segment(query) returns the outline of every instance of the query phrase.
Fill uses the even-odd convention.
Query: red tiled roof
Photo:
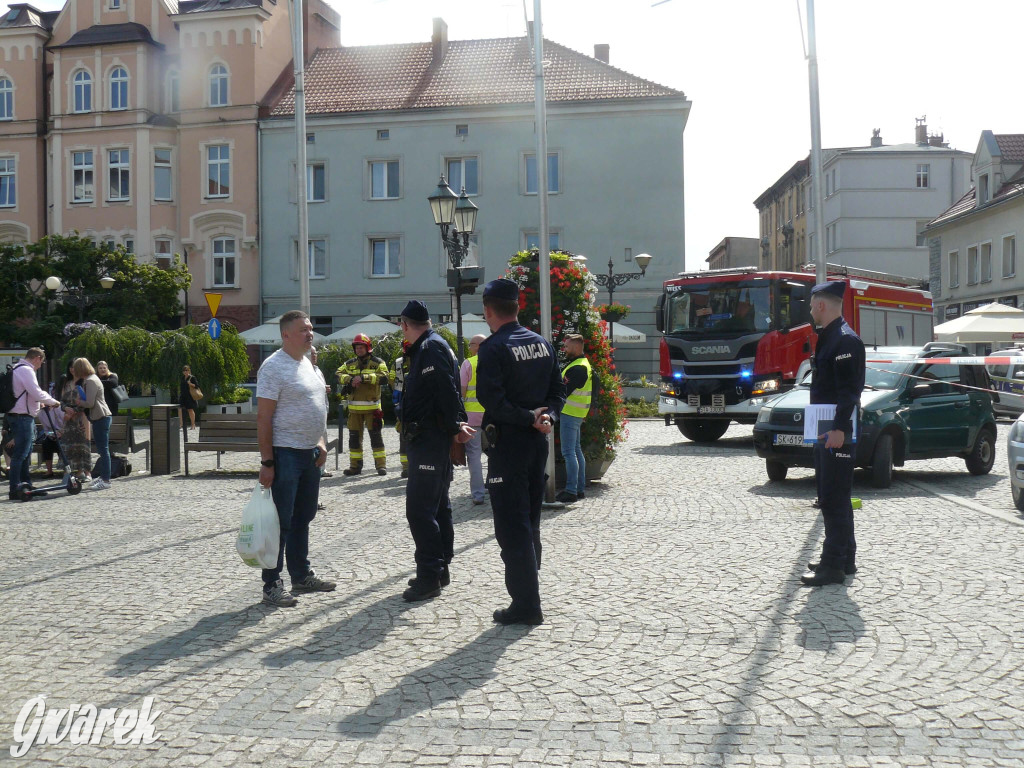
[[[421,109],[479,105],[531,103],[534,99],[533,49],[525,37],[449,41],[441,66],[432,67],[432,43],[422,43],[319,49],[306,69],[305,82],[306,111],[312,114]],[[640,78],[545,39],[545,91],[548,102],[648,98],[686,98],[683,93]],[[290,81],[285,92],[269,111],[274,117],[294,114],[294,95]]]
[[[1004,134],[994,136],[996,142],[999,148],[1003,162],[1016,163],[1024,163],[1024,134]]]

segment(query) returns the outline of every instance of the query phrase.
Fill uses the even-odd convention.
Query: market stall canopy
[[[333,333],[326,337],[327,340],[336,342],[341,341],[350,342],[357,334],[364,334],[375,340],[378,336],[399,331],[399,326],[376,314],[370,314],[358,320],[354,323]]]
[[[615,344],[644,343],[647,339],[646,335],[640,331],[620,323],[608,323],[606,329],[606,335],[612,334]]]
[[[488,326],[482,317],[472,313],[467,313],[463,315],[463,337],[467,341],[476,335],[481,334],[485,336],[489,336],[491,332]],[[453,320],[443,326],[453,334],[457,334],[457,323]]]
[[[969,311],[960,317],[935,326],[933,331],[936,341],[953,341],[961,343],[1006,343],[1024,340],[1024,310],[997,303],[991,303]]]
[[[280,323],[281,316],[278,316],[257,327],[240,332],[239,335],[247,345],[281,346]],[[326,338],[321,334],[314,332],[314,344],[322,344]]]

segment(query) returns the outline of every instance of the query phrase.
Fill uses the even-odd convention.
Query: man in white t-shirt
[[[297,309],[284,314],[279,322],[283,346],[263,362],[257,374],[258,428],[258,443],[261,456],[260,484],[271,489],[281,525],[280,550],[276,568],[262,570],[264,604],[290,608],[298,603],[292,593],[324,592],[336,589],[335,582],[319,579],[311,568],[308,559],[309,527],[317,512],[320,471],[326,460],[325,434],[327,411],[324,384],[306,354],[312,345],[313,335],[312,325],[307,314]],[[281,575],[285,557],[292,587],[291,593],[285,589]]]

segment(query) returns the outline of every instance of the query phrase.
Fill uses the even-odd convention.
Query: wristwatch
[[[275,462],[274,459],[268,459],[266,460],[261,460],[261,465],[265,467],[269,467],[271,468],[275,466]]]

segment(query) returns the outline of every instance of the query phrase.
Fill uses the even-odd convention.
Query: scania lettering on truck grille
[[[817,339],[810,318],[810,293],[815,281],[813,266],[807,271],[759,271],[753,267],[685,273],[665,282],[656,312],[657,328],[663,335],[660,344],[661,395],[658,408],[668,424],[674,423],[688,439],[711,442],[724,434],[731,422],[754,423],[764,400],[793,387],[802,363],[812,355]],[[830,265],[828,279],[847,282],[843,315],[867,345],[922,345],[932,339],[932,298],[919,279]]]

